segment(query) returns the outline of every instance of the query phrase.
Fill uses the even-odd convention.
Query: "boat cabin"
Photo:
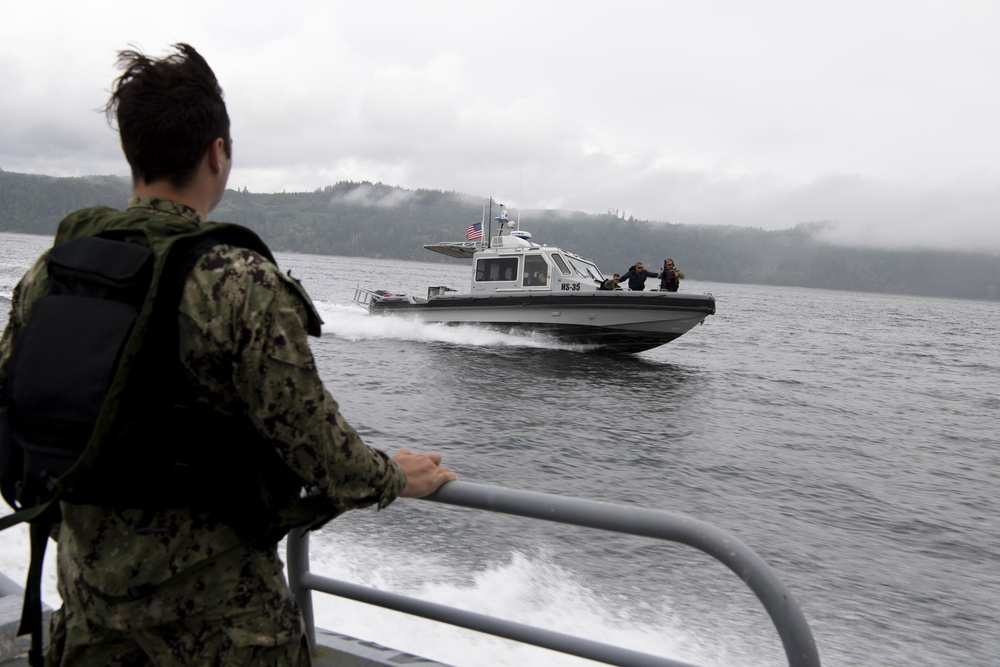
[[[553,292],[568,291],[597,291],[605,279],[594,263],[573,253],[554,247],[540,245],[532,242],[530,232],[513,231],[508,235],[494,236],[488,246],[468,243],[445,243],[426,245],[425,248],[450,256],[473,259],[471,294],[522,292],[527,291]]]

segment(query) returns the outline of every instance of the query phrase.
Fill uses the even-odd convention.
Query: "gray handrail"
[[[791,594],[766,562],[739,540],[711,524],[676,513],[457,481],[447,484],[425,500],[452,505],[676,542],[697,548],[726,565],[750,587],[768,612],[782,642],[790,667],[820,667],[819,655],[807,621]],[[315,575],[309,572],[308,532],[294,531],[287,540],[289,583],[304,613],[311,645],[315,645],[315,631],[310,590],[317,590],[585,658],[618,665],[681,667],[683,663],[597,642],[507,621],[459,609]]]

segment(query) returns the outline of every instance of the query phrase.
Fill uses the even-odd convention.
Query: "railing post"
[[[286,540],[286,556],[290,589],[302,613],[310,652],[315,652],[316,642],[315,622],[312,601],[312,588],[302,585],[302,577],[309,573],[309,531],[303,528],[294,528],[288,534]]]

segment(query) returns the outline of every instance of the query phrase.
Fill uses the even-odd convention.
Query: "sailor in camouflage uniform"
[[[58,541],[58,588],[64,606],[53,615],[47,665],[307,665],[310,661],[301,616],[285,580],[276,544],[250,546],[236,531],[208,511],[189,508],[153,511],[121,510],[62,502]],[[258,251],[220,243],[199,257],[184,285],[178,311],[180,363],[199,401],[225,415],[247,415],[259,435],[306,484],[317,487],[339,511],[375,505],[382,509],[398,496],[424,496],[455,477],[436,454],[415,454],[403,449],[392,458],[364,444],[321,383],[307,340],[307,331],[318,329],[318,317],[301,287]],[[110,215],[107,209],[79,211],[60,227],[60,234],[98,232],[101,228],[156,230],[159,239],[212,227],[204,218],[223,196],[231,165],[228,117],[213,73],[192,47],[178,43],[175,54],[157,61],[128,50],[119,55],[124,74],[118,81],[108,109],[117,111],[125,153],[133,170],[134,194],[125,211]],[[204,90],[218,91],[210,102],[221,106],[225,124],[200,151],[194,178],[180,185],[171,181],[179,167],[155,175],[125,126],[136,97],[144,97],[176,114],[171,104],[191,105],[191,96],[214,96]],[[0,389],[5,381],[12,348],[30,317],[32,304],[47,293],[45,263],[40,259],[15,288],[8,327],[0,340]],[[137,82],[146,86],[136,96]]]

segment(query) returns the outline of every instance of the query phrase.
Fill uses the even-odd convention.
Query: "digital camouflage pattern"
[[[62,664],[131,664],[126,636],[168,664],[307,664],[309,654],[302,655],[302,620],[286,583],[276,545],[260,548],[245,546],[233,530],[206,513],[189,509],[158,511],[151,517],[138,510],[118,511],[63,502],[58,538],[58,587],[65,606],[53,616],[51,660],[63,650]],[[285,463],[344,510],[391,503],[405,487],[406,475],[386,454],[366,446],[339,412],[338,406],[321,383],[307,340],[307,330],[318,328],[318,317],[300,285],[256,251],[218,244],[200,258],[185,285],[179,309],[181,361],[200,401],[227,415],[248,414],[261,437],[274,445]],[[131,198],[125,213],[117,213],[116,228],[156,229],[158,234],[185,233],[213,224],[188,207],[163,199]],[[32,303],[46,294],[45,263],[39,259],[14,291],[9,323],[0,342],[0,390],[13,342],[29,316]],[[221,647],[227,655],[203,655],[204,647]],[[213,643],[208,637],[223,632],[227,641]],[[157,586],[154,595],[142,594],[150,586]],[[149,529],[137,534],[136,528],[148,524]]]

